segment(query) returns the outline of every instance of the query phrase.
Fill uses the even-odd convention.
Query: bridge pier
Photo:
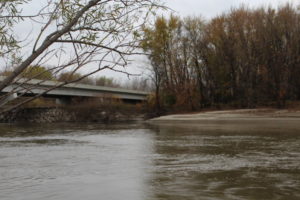
[[[18,95],[17,93],[13,93],[11,94],[10,94],[6,97],[1,100],[0,103],[0,107],[6,104],[10,101],[14,100],[15,99],[19,96]]]
[[[58,97],[60,98],[56,98],[55,103],[58,105],[70,105],[71,103],[71,98],[69,97]]]

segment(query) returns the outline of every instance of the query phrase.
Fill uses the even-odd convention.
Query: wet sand
[[[240,109],[238,110],[234,110],[212,111],[204,112],[189,114],[180,114],[163,116],[149,120],[151,122],[171,122],[175,121],[190,122],[223,121],[258,121],[263,120],[263,121],[267,120],[276,121],[280,120],[281,121],[295,121],[295,120],[300,122],[300,110],[289,110],[267,109]]]

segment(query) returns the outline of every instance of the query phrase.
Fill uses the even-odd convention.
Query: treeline
[[[151,62],[156,91],[155,100],[157,108],[168,107],[178,107],[193,110],[205,107],[228,105],[236,107],[253,107],[267,105],[275,105],[282,108],[288,100],[300,100],[300,14],[298,9],[291,5],[286,5],[277,9],[267,8],[252,9],[241,7],[207,21],[196,17],[190,17],[183,19],[171,15],[168,20],[164,17],[158,17],[153,27],[145,27],[143,39],[141,44],[145,52],[149,54],[148,58]]]

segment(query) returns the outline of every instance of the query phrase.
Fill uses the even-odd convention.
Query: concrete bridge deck
[[[110,97],[125,100],[142,101],[146,100],[146,99],[149,94],[148,92],[139,91],[117,88],[107,87],[90,85],[77,83],[71,83],[58,88],[56,88],[48,92],[44,96],[56,98],[69,97]],[[1,93],[9,93],[20,94],[24,93],[27,95],[37,95],[42,93],[49,89],[61,84],[63,82],[55,81],[45,81],[34,79],[29,80],[24,78],[22,78],[13,83],[4,89]],[[4,80],[6,76],[0,76],[0,82]]]

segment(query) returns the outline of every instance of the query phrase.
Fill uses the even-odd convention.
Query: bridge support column
[[[55,102],[56,102],[57,105],[67,105],[71,104],[71,98],[69,97],[59,97],[61,98],[56,98]]]
[[[14,93],[10,94],[4,98],[0,101],[0,107],[8,103],[8,102],[13,100],[17,98],[18,96],[18,94],[17,93]]]

